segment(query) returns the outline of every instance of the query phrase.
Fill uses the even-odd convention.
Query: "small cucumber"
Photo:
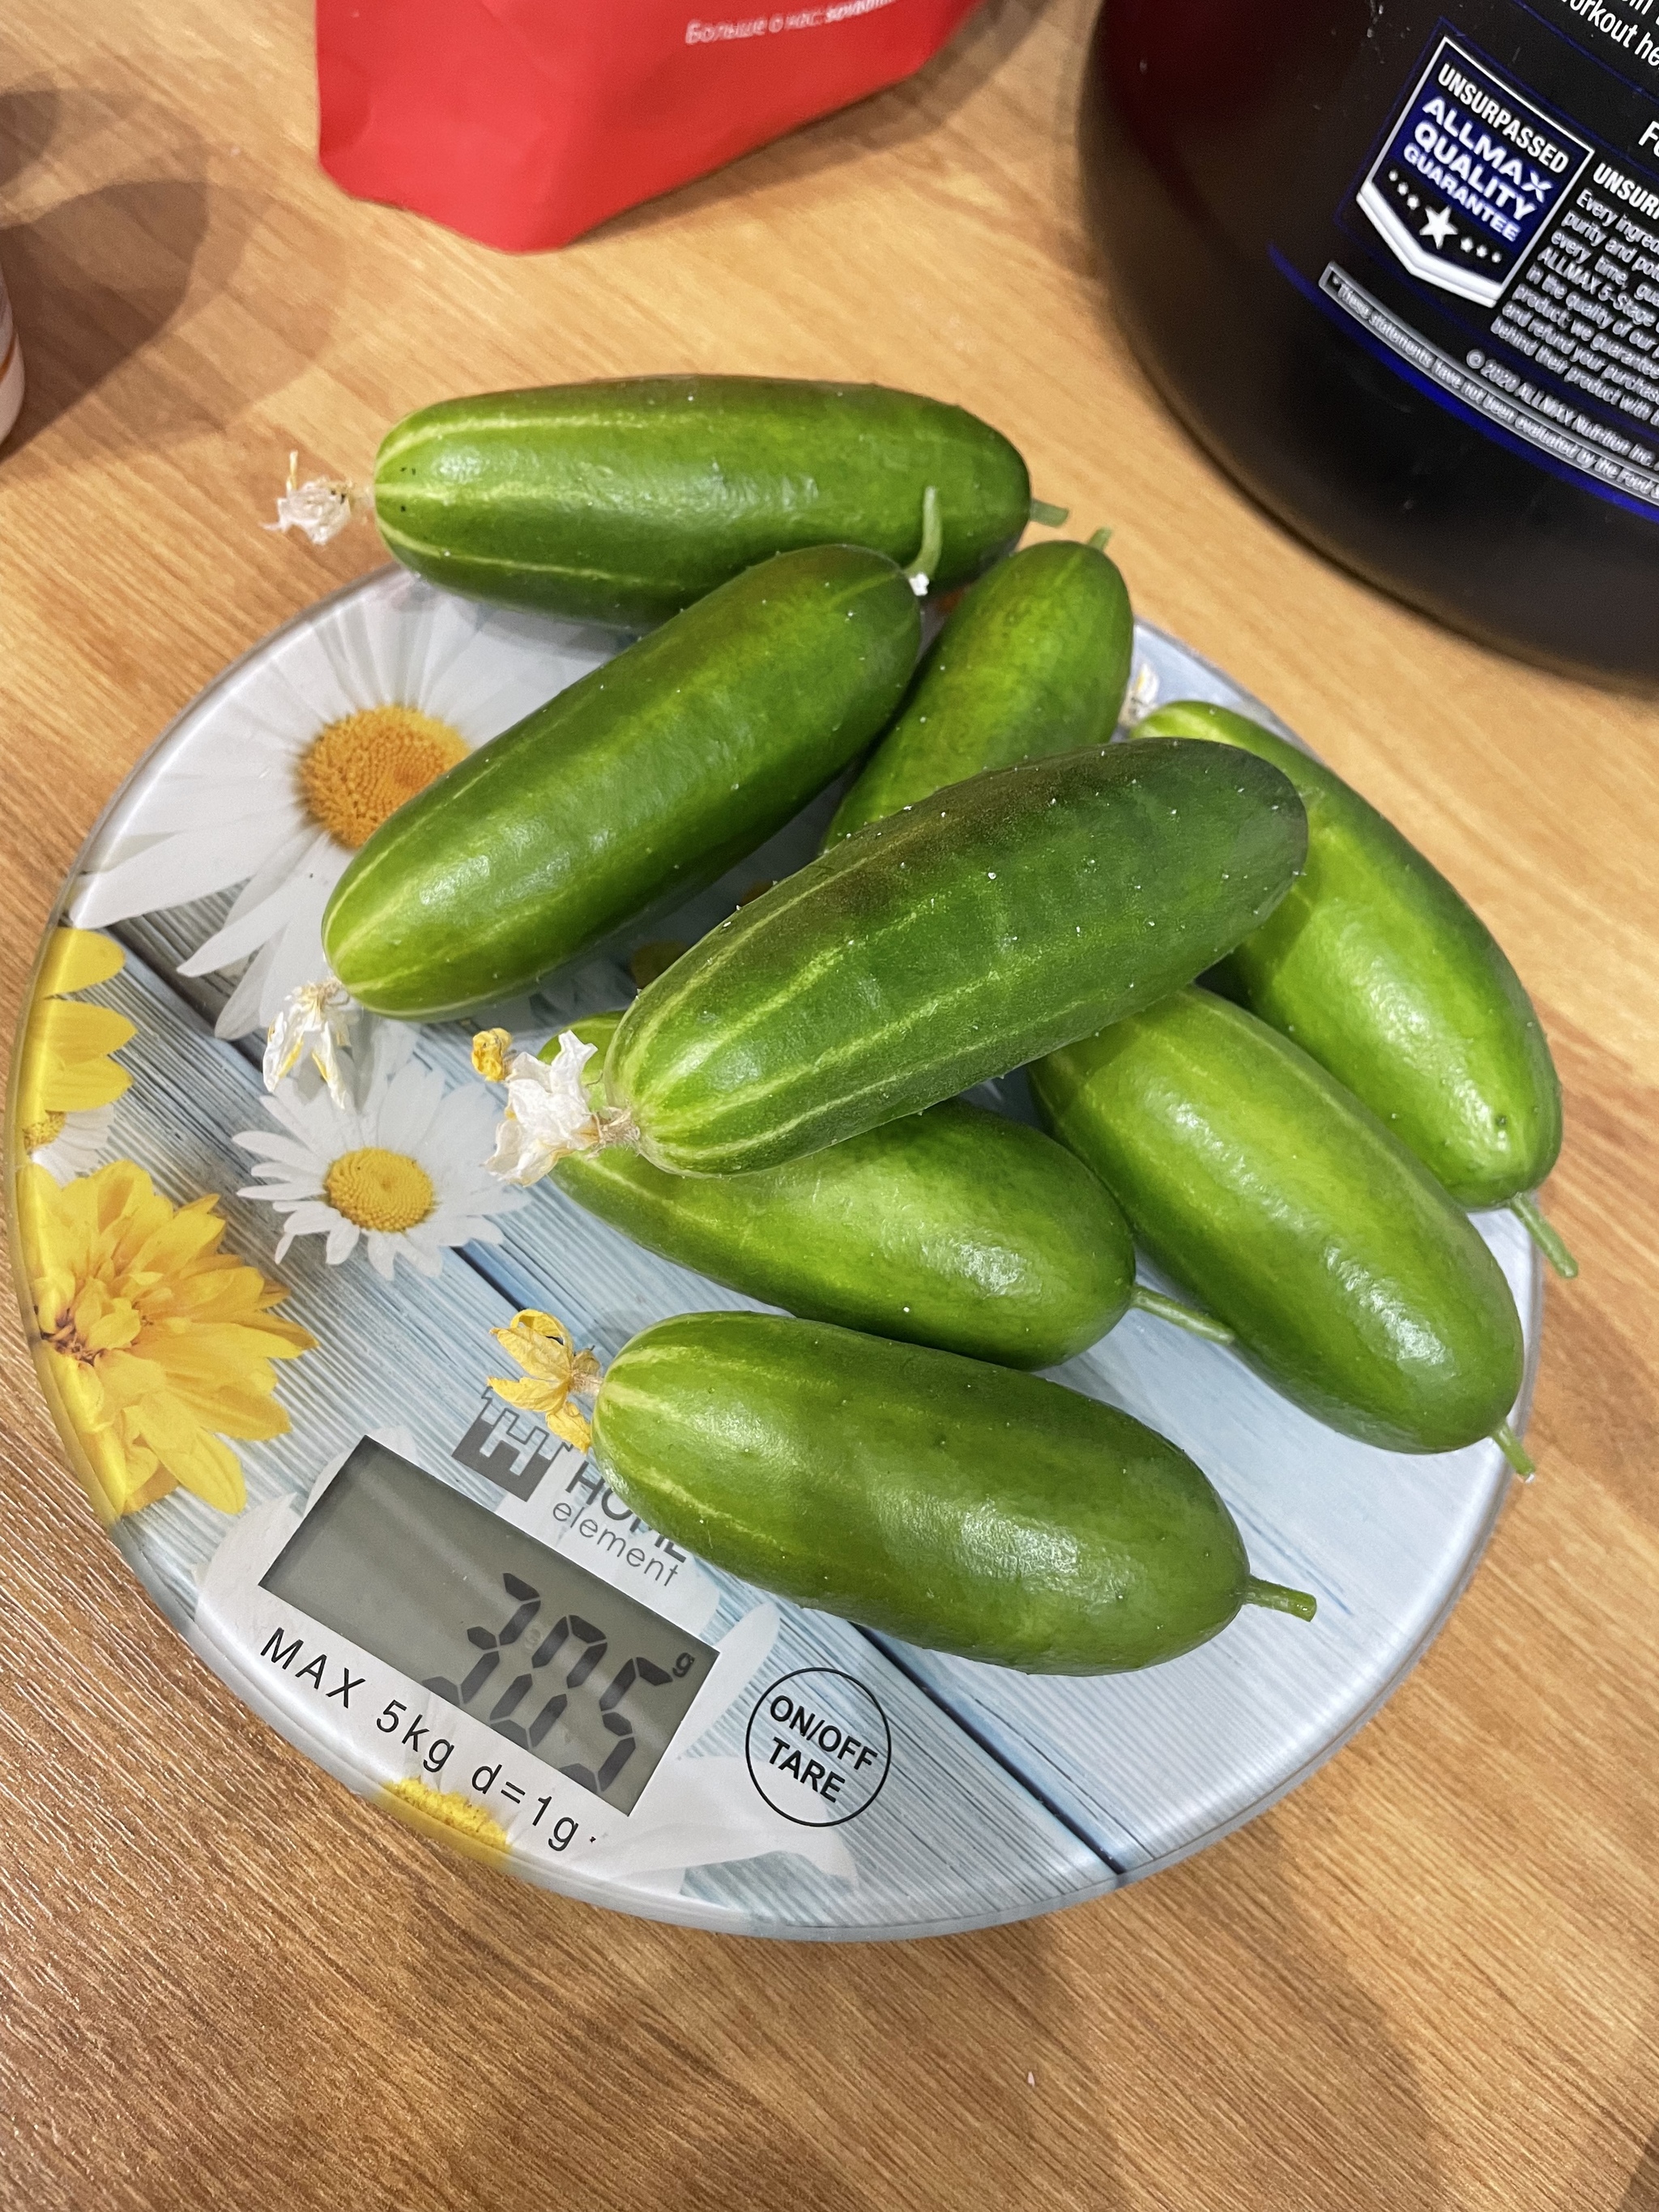
[[[761,560],[784,550],[841,542],[868,546],[902,563],[912,556],[925,487],[939,489],[945,540],[933,580],[945,588],[970,579],[1017,541],[1030,511],[1030,480],[1019,453],[1000,434],[957,406],[878,386],[693,374],[596,382],[454,399],[421,410],[394,427],[380,447],[374,482],[376,517],[387,549],[401,562],[447,589],[605,623],[644,627],[664,619]]]
[[[831,823],[825,844],[983,770],[1109,739],[1115,726],[1130,675],[1134,623],[1122,576],[1104,553],[1085,544],[1048,541],[1014,554],[973,586],[926,655],[898,717],[848,792]]]
[[[1225,1336],[1220,1327],[1135,1286],[1133,1243],[1120,1208],[1078,1158],[1036,1129],[953,1099],[778,1168],[729,1176],[670,1176],[622,1146],[566,1158],[551,1170],[554,1182],[583,1208],[652,1251],[790,1313],[1022,1368],[1056,1365],[1097,1342],[1136,1304],[1206,1334]],[[603,1051],[621,1018],[611,1013],[574,1022],[576,1036]]]
[[[856,833],[729,918],[646,988],[624,1015],[606,1055],[606,1094],[648,1160],[678,1173],[726,1173],[779,1164],[917,1110],[1096,1029],[1188,981],[1266,918],[1300,866],[1305,832],[1300,802],[1281,772],[1245,753],[1163,739],[1089,748],[984,775]]]
[[[816,1323],[750,1314],[710,1313],[669,1319],[633,1338],[605,1375],[593,1413],[593,1459],[617,1494],[661,1534],[760,1587],[915,1644],[1027,1671],[1080,1674],[1131,1670],[1172,1658],[1216,1636],[1247,1602],[1312,1617],[1312,1598],[1252,1577],[1238,1529],[1200,1469],[1176,1448],[1120,1410],[1032,1376]]]
[[[1309,814],[1306,871],[1269,921],[1231,955],[1225,981],[1253,1012],[1287,1035],[1370,1105],[1464,1206],[1506,1205],[1540,1185],[1554,1164],[1563,1139],[1560,1088],[1542,1026],[1514,969],[1485,925],[1435,867],[1348,784],[1285,739],[1237,714],[1205,702],[1174,702],[1146,718],[1141,732],[1212,740],[1246,749],[1280,768],[1297,787]]]
[[[1048,1126],[1113,1190],[1141,1246],[1236,1333],[1238,1350],[1288,1397],[1335,1428],[1395,1450],[1424,1453],[1453,1450],[1490,1435],[1518,1454],[1506,1422],[1522,1383],[1524,1349],[1520,1320],[1503,1273],[1465,1213],[1377,1117],[1297,1046],[1244,1010],[1204,990],[1190,989],[1041,1062],[1030,1071],[1032,1089]]]
[[[843,546],[781,554],[721,586],[461,762],[389,817],[362,848],[338,882],[323,918],[323,945],[336,976],[371,1012],[407,1018],[443,1018],[516,993],[671,895],[690,896],[788,820],[892,715],[921,643],[918,605],[905,574],[883,555]]]

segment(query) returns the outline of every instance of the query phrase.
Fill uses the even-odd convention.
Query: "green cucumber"
[[[983,770],[1109,739],[1116,725],[1130,675],[1134,623],[1122,576],[1104,553],[1088,545],[1053,540],[1027,548],[1000,564],[972,587],[926,655],[897,719],[848,791],[830,825],[825,844]]]
[[[1507,1419],[1522,1385],[1524,1350],[1521,1323],[1504,1274],[1465,1212],[1373,1113],[1297,1045],[1237,1005],[1192,988],[1042,1061],[1030,1071],[1031,1087],[1048,1125],[1114,1192],[1145,1250],[1235,1332],[1238,1351],[1289,1398],[1334,1427],[1386,1448],[1414,1454],[1453,1450],[1490,1434],[1522,1464]]]
[[[1304,875],[1264,927],[1236,950],[1223,984],[1264,1020],[1290,1036],[1368,1103],[1465,1207],[1512,1206],[1535,1231],[1536,1209],[1524,1199],[1552,1170],[1562,1143],[1561,1091],[1544,1032],[1523,986],[1491,933],[1441,873],[1351,786],[1284,738],[1237,714],[1202,702],[1162,707],[1139,726],[1143,733],[1211,739],[1246,749],[1280,768],[1296,786],[1309,814],[1309,851]]]
[[[653,1252],[790,1313],[1022,1368],[1054,1366],[1091,1346],[1135,1304],[1210,1336],[1226,1338],[1224,1329],[1134,1285],[1133,1243],[1120,1208],[1080,1161],[1036,1129],[953,1099],[798,1161],[750,1174],[709,1177],[667,1175],[623,1146],[568,1157],[552,1169],[552,1180],[583,1208]],[[608,1013],[571,1024],[578,1037],[604,1050],[621,1017]]]
[[[781,551],[839,542],[867,546],[903,563],[912,556],[924,487],[938,488],[945,520],[945,545],[932,580],[944,588],[968,580],[1016,542],[1031,511],[1029,477],[1019,453],[1000,434],[957,406],[880,386],[694,374],[604,381],[459,398],[422,409],[394,427],[380,447],[374,482],[376,519],[393,556],[447,589],[605,623],[642,627],[662,620],[763,559]]]
[[[508,997],[672,896],[689,896],[789,820],[889,720],[914,666],[921,635],[918,605],[907,575],[883,555],[844,546],[781,554],[719,588],[459,763],[389,817],[359,850],[337,885],[323,917],[323,944],[335,975],[370,1011],[405,1018],[439,1018]]]
[[[1266,918],[1300,866],[1305,832],[1300,802],[1280,772],[1244,753],[1162,739],[1089,748],[978,776],[903,814],[869,825],[727,919],[644,990],[624,1014],[605,1060],[606,1096],[646,1158],[673,1172],[726,1173],[777,1165],[925,1107],[1096,1029],[1190,981]]]
[[[625,1345],[600,1384],[593,1416],[592,1457],[613,1490],[659,1533],[759,1587],[913,1643],[1028,1671],[1079,1674],[1125,1671],[1170,1660],[1217,1635],[1247,1602],[1313,1617],[1312,1598],[1253,1577],[1237,1526],[1213,1487],[1188,1455],[1126,1413],[1049,1382],[932,1349],[891,1343],[823,1324],[750,1314],[709,1313],[660,1322]]]

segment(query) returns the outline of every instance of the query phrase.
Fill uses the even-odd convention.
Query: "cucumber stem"
[[[1246,1580],[1243,1602],[1288,1613],[1305,1621],[1314,1620],[1318,1608],[1314,1595],[1250,1576]]]
[[[943,550],[943,526],[939,492],[935,486],[930,485],[924,490],[922,509],[922,534],[921,545],[915,561],[904,572],[918,598],[926,596]]]
[[[1130,1292],[1131,1306],[1157,1316],[1206,1340],[1228,1346],[1236,1341],[1234,1332],[1224,1323],[1197,1309],[1187,1305],[1136,1283]]]
[[[1114,533],[1111,526],[1103,526],[1093,532],[1085,542],[1091,550],[1103,551],[1109,544]]]
[[[1535,1464],[1507,1421],[1491,1432],[1491,1440],[1497,1443],[1512,1470],[1521,1480],[1530,1483],[1535,1474]]]
[[[1069,519],[1069,508],[1034,498],[1030,501],[1029,514],[1030,520],[1049,527],[1060,527]]]
[[[1570,1280],[1578,1276],[1578,1263],[1559,1231],[1547,1220],[1533,1194],[1517,1194],[1508,1202],[1510,1210],[1522,1221],[1533,1239],[1559,1277]]]

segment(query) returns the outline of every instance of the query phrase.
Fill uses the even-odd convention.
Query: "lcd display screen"
[[[714,1665],[713,1649],[372,1439],[362,1441],[263,1578],[264,1589],[345,1637],[625,1814],[633,1808]]]

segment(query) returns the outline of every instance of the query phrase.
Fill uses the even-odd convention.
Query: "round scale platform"
[[[349,1109],[307,1078],[269,1097],[259,1072],[265,1030],[287,990],[323,974],[318,921],[363,819],[617,650],[617,635],[453,599],[390,568],[346,588],[288,624],[210,684],[142,763],[89,842],[47,939],[16,1060],[8,1181],[26,1320],[59,1432],[112,1537],[167,1616],[243,1701],[343,1783],[464,1850],[588,1901],[732,1933],[851,1940],[946,1932],[1042,1913],[1140,1878],[1224,1836],[1326,1759],[1395,1688],[1441,1626],[1481,1553],[1510,1480],[1495,1446],[1413,1460],[1340,1437],[1283,1402],[1227,1352],[1136,1312],[1060,1379],[1128,1407],[1191,1452],[1226,1498],[1258,1573],[1316,1593],[1313,1626],[1249,1608],[1216,1641],[1138,1676],[1032,1678],[917,1649],[775,1601],[683,1553],[626,1511],[580,1454],[491,1388],[517,1370],[499,1338],[521,1308],[550,1310],[606,1360],[641,1326],[671,1313],[749,1303],[633,1246],[546,1185],[513,1193],[483,1172],[497,1105],[470,1069],[467,1026],[356,1021]],[[808,859],[833,807],[833,791],[711,890],[489,1017],[537,1042],[578,1013],[623,1004],[641,948],[694,940],[750,889]],[[1263,709],[1183,646],[1140,624],[1139,690]],[[1527,1323],[1529,1401],[1540,1310],[1537,1263],[1517,1221],[1482,1218]],[[1029,1111],[1018,1077],[982,1094],[1013,1114]]]

